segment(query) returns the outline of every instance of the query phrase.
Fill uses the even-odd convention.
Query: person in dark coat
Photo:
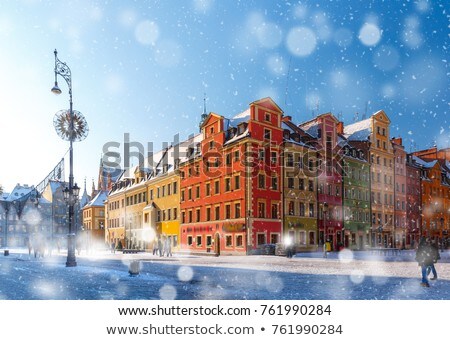
[[[435,241],[433,241],[430,246],[432,255],[432,258],[433,262],[428,266],[427,271],[427,275],[428,277],[430,273],[433,273],[433,277],[429,279],[432,280],[437,280],[437,272],[434,264],[440,259],[440,256],[438,247]]]
[[[433,251],[429,242],[423,237],[422,237],[419,244],[416,254],[415,258],[418,263],[419,266],[421,266],[422,279],[421,286],[428,287],[430,286],[428,281],[427,274],[427,269],[432,263],[433,265]]]

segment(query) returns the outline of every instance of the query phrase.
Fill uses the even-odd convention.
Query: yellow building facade
[[[145,207],[143,212],[144,220],[144,225],[146,228],[150,227],[155,236],[164,240],[169,237],[173,250],[179,249],[180,231],[180,178],[177,170],[169,170],[164,169],[149,178],[146,184],[147,188],[147,195],[149,199],[149,204]]]

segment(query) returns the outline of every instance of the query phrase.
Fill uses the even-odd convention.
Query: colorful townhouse
[[[342,174],[343,190],[344,232],[344,247],[356,250],[361,250],[370,244],[370,186],[370,168],[367,156],[364,151],[353,146],[343,139],[339,143],[342,148],[343,157],[342,162],[343,176]]]
[[[446,243],[448,239],[450,212],[449,197],[450,199],[450,168],[447,160],[425,160],[413,155],[412,159],[421,168],[421,191],[422,213],[422,222],[421,235],[427,237],[434,239],[441,243],[444,239]]]
[[[338,126],[339,122],[335,116],[330,113],[326,113],[320,115],[313,119],[299,125],[299,127],[314,138],[314,145],[318,152],[317,174],[318,186],[317,196],[318,214],[319,246],[330,241],[332,251],[344,245],[342,201],[342,166],[341,161],[342,155],[338,143]]]
[[[402,249],[406,248],[407,217],[407,180],[406,163],[407,155],[402,142],[402,138],[393,138],[391,139],[394,156],[394,200],[395,204],[394,209],[394,225],[395,247]]]
[[[99,190],[94,198],[81,208],[83,220],[82,221],[83,241],[88,251],[95,248],[103,247],[105,242],[105,202],[107,198],[108,191]]]
[[[146,182],[149,173],[149,169],[138,166],[134,166],[123,172],[113,184],[107,200],[105,201],[106,219],[105,242],[109,244],[114,243],[120,247],[130,249],[145,249],[149,248],[150,239],[145,237],[143,217],[143,208],[148,205]]]
[[[281,242],[282,224],[281,167],[280,156],[283,139],[283,131],[281,127],[282,111],[276,103],[268,97],[251,103],[247,110],[231,118],[226,118],[213,112],[206,116],[201,125],[202,140],[198,151],[193,150],[194,155],[186,161],[180,164],[181,190],[181,241],[183,249],[195,252],[234,253],[246,254],[262,244]]]
[[[422,180],[420,166],[413,161],[413,156],[408,153],[406,164],[406,214],[407,218],[406,235],[406,248],[410,249],[414,249],[419,242],[421,234],[422,218],[422,211],[421,178]]]
[[[367,119],[349,125],[344,128],[344,133],[347,140],[354,143],[357,142],[362,146],[366,146],[364,153],[368,155],[371,169],[370,188],[371,186],[371,246],[391,247],[395,246],[394,217],[394,157],[392,145],[389,136],[389,132],[390,120],[384,111],[380,110]]]
[[[318,153],[316,148],[313,144],[313,137],[293,123],[290,116],[284,116],[282,124],[283,130],[283,149],[282,156],[283,172],[282,179],[284,216],[283,221],[285,238],[287,237],[294,242],[296,251],[313,251],[318,249],[317,208],[317,165]]]
[[[180,249],[180,179],[179,166],[181,162],[185,162],[196,153],[194,150],[198,149],[202,138],[202,134],[197,134],[180,143],[169,146],[160,151],[153,156],[153,162],[152,171],[149,176],[146,183],[147,189],[148,204],[144,209],[144,229],[149,231],[148,239],[158,238],[164,242],[167,238],[171,244],[173,252]]]

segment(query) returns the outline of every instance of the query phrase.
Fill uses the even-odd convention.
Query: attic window
[[[213,134],[214,132],[214,127],[211,127],[210,129],[210,133]]]
[[[269,121],[269,123],[271,119],[269,118],[271,118],[269,113],[266,113],[265,116],[265,121]]]

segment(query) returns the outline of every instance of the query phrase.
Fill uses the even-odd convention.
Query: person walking
[[[167,257],[172,256],[171,243],[171,237],[166,237],[165,244],[165,248]]]
[[[164,253],[163,245],[162,236],[158,238],[158,248],[160,257],[163,257]]]
[[[153,241],[153,247],[152,251],[153,255],[157,255],[158,253],[158,241],[156,237]]]
[[[418,263],[419,266],[421,266],[421,271],[422,277],[421,286],[426,287],[430,287],[427,276],[427,270],[430,265],[433,264],[433,259],[432,250],[431,246],[424,237],[422,237],[419,243],[415,258]]]
[[[436,241],[432,241],[430,246],[432,259],[433,262],[428,266],[427,271],[427,278],[432,272],[433,276],[430,280],[437,280],[437,272],[434,264],[440,259],[440,256],[438,247],[436,243]]]

